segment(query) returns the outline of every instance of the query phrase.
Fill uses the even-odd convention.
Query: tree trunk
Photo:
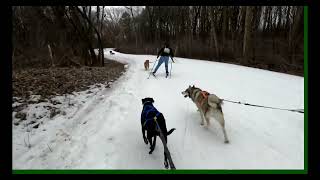
[[[225,47],[226,41],[225,43],[226,39],[226,36],[228,28],[228,21],[227,12],[227,8],[228,7],[224,6],[222,12],[223,10],[222,19],[223,23],[222,24],[222,40],[221,45],[223,50]]]
[[[286,20],[285,29],[288,30],[290,25],[290,17],[291,7],[289,6],[287,7]]]
[[[102,6],[102,13],[101,18],[100,29],[100,33],[103,37],[103,33],[101,32],[103,32],[102,28],[103,30],[104,18],[104,12],[105,6]]]
[[[102,45],[101,39],[100,35],[98,31],[87,16],[77,7],[76,8],[77,10],[85,20],[89,23],[90,27],[92,27],[96,33],[98,38],[99,46],[99,54],[101,55],[100,57],[101,59],[98,58],[96,62],[98,63],[93,63],[93,65],[98,65],[103,66],[104,64],[104,55]],[[90,49],[91,54],[93,50],[93,54],[94,53],[93,49]]]
[[[211,45],[213,45],[213,41],[214,41],[216,53],[217,59],[220,60],[220,56],[218,42],[216,31],[214,20],[214,10],[212,6],[211,9],[211,32],[212,30],[211,35]]]
[[[278,13],[278,22],[277,26],[278,32],[282,27],[282,7],[280,6],[277,7]]]
[[[132,25],[134,30],[135,36],[135,42],[136,50],[137,52],[138,46],[138,37],[137,30],[136,26],[135,19],[133,12],[133,7],[132,6],[129,8],[127,7],[128,10],[130,10],[131,15],[132,19]]]
[[[50,58],[52,63],[51,66],[54,67],[54,64],[52,52],[50,44],[47,45],[48,49]]]
[[[154,8],[152,8],[152,13],[151,10],[150,6],[146,6],[147,11],[148,15],[149,22],[150,26],[149,24],[150,28],[150,33],[149,31],[151,42],[154,43],[155,41],[155,37],[156,39],[155,35],[154,20]]]
[[[272,27],[274,32],[275,31],[277,30],[277,21],[276,23],[277,18],[277,14],[276,7],[273,7],[273,14],[272,12],[273,16],[273,24],[272,22],[273,25]]]
[[[201,6],[197,7],[193,7],[197,9],[193,10],[195,11],[195,15],[193,20],[193,24],[192,28],[193,28],[192,32],[193,36],[196,36],[196,32],[197,28],[198,20],[200,12],[200,10]]]
[[[295,60],[295,50],[298,43],[303,37],[303,7],[297,7],[296,15],[292,24],[291,30],[289,33],[289,53],[291,56],[291,62],[292,64]]]
[[[88,17],[91,21],[91,14],[92,10],[91,12],[91,6],[89,6],[89,10],[88,15],[89,13]]]
[[[242,6],[240,10],[240,16],[239,27],[239,31],[238,33],[239,37],[242,37],[243,35],[245,23],[246,11],[246,7],[244,6]]]
[[[265,32],[266,32],[267,28],[268,13],[268,7],[266,6],[264,6],[263,13],[264,11],[263,16],[263,22],[262,31]]]
[[[251,39],[252,33],[252,7],[248,6],[246,8],[245,28],[244,31],[243,49],[243,57],[245,62],[248,62],[252,57],[252,37]]]
[[[271,32],[272,30],[272,7],[270,6],[268,6],[268,11],[269,9],[268,14],[268,27],[267,28],[268,32]]]
[[[237,19],[239,18],[237,18],[239,14],[239,7],[233,7],[232,11],[231,15],[232,13],[231,22],[231,47],[233,56],[235,56],[236,52],[235,54],[235,37],[236,39],[235,35],[237,30]]]

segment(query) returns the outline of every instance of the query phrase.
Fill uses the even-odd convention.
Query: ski
[[[158,78],[152,73],[150,73],[148,78],[146,79],[149,79],[151,75],[156,79]]]
[[[148,78],[146,79],[150,79],[151,75],[156,79],[157,79],[157,76],[152,73],[150,73]],[[164,77],[167,79],[171,79],[171,74],[168,74]]]
[[[156,75],[152,74],[153,77],[157,79]]]

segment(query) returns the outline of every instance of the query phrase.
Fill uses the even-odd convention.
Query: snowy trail
[[[78,111],[74,116],[67,120],[62,118],[54,120],[62,122],[58,129],[51,130],[56,133],[46,139],[51,145],[52,152],[44,145],[33,148],[23,154],[13,154],[13,169],[34,169],[61,169],[66,168],[79,169],[163,169],[163,147],[159,138],[153,155],[148,154],[149,146],[144,144],[141,133],[140,116],[142,108],[141,99],[145,97],[153,97],[155,101],[154,105],[165,116],[168,129],[177,128],[168,138],[168,146],[177,169],[304,169],[304,115],[299,113],[251,107],[225,102],[223,108],[226,124],[226,130],[230,140],[230,144],[223,144],[223,135],[218,123],[212,120],[208,130],[200,126],[200,116],[191,100],[184,98],[180,93],[189,86],[193,84],[222,98],[274,107],[303,109],[304,101],[304,79],[300,77],[251,68],[227,64],[177,58],[173,66],[171,79],[165,79],[164,64],[160,67],[157,73],[157,78],[151,77],[147,80],[148,74],[143,67],[143,62],[147,59],[154,61],[156,56],[142,55],[133,55],[118,53],[110,55],[107,49],[106,57],[129,65],[127,72],[114,83],[112,88],[97,93],[94,98]]]

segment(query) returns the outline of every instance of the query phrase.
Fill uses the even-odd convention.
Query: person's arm
[[[173,62],[174,63],[175,63],[173,59],[174,56],[172,48],[170,48],[170,56]]]
[[[164,48],[161,48],[158,53],[157,58],[159,57],[162,52],[163,52]]]

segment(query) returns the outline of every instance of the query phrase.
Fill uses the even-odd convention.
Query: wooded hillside
[[[13,55],[12,53],[14,67],[29,66],[34,64],[48,66],[84,65],[89,66],[103,66],[103,54],[96,55],[93,49],[98,48],[114,47],[121,52],[130,53],[156,54],[166,40],[168,41],[174,50],[176,56],[226,62],[256,67],[303,76],[303,7],[287,6],[152,6],[126,6],[122,8],[117,8],[98,6],[39,7],[20,7],[12,7],[13,13]]]

